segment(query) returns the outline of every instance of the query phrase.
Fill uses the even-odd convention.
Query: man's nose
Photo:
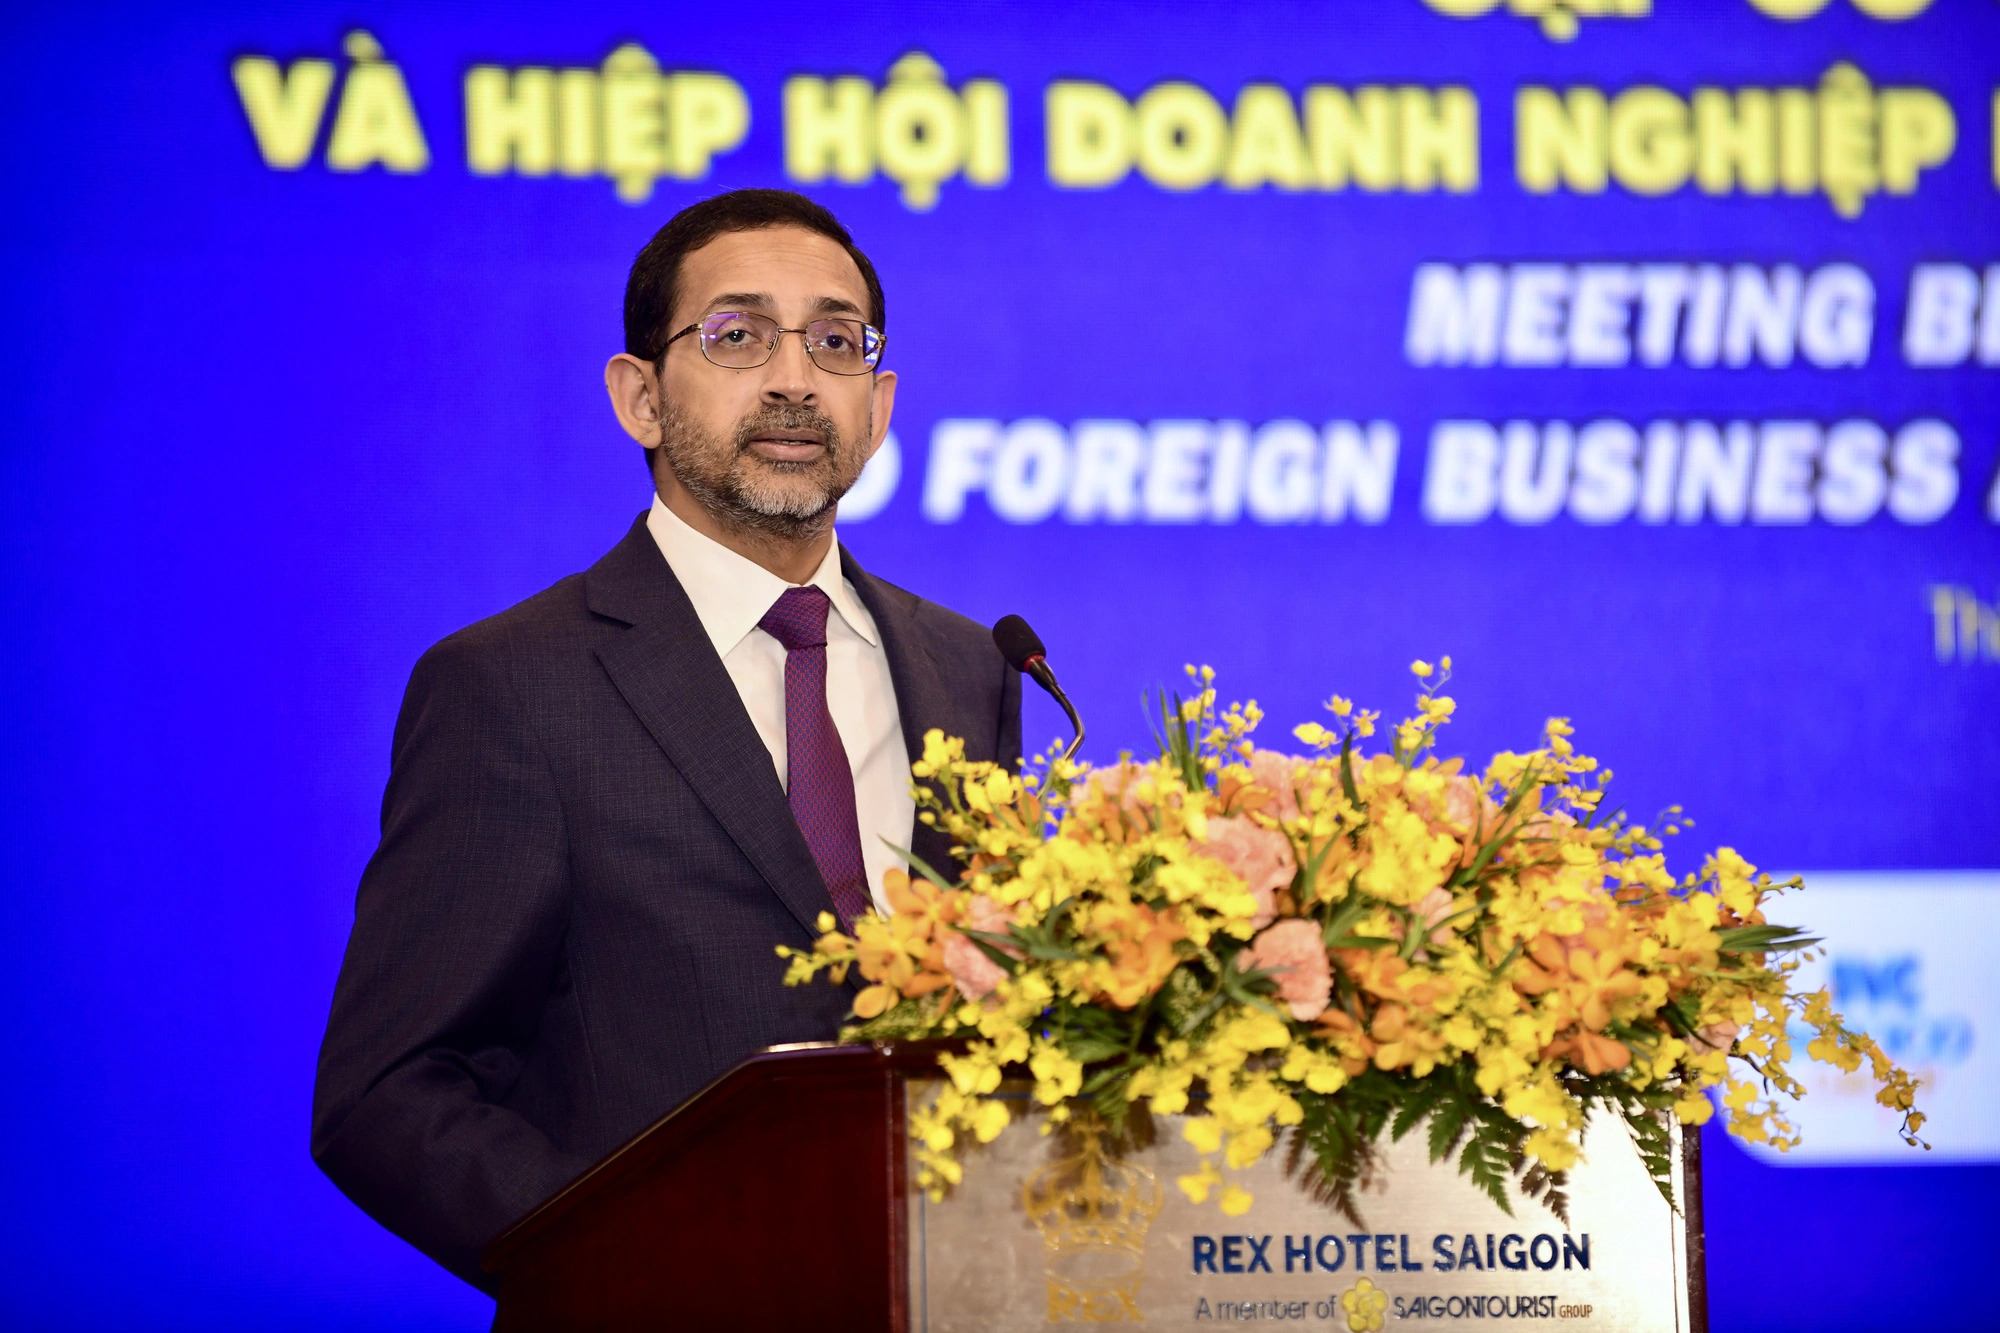
[[[785,330],[777,334],[777,344],[770,359],[766,364],[766,377],[762,392],[767,401],[807,404],[814,398],[813,365],[806,349],[806,335],[803,331]]]

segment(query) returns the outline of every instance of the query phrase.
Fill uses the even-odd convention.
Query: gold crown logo
[[[1023,1185],[1022,1204],[1042,1235],[1047,1282],[1049,1322],[1143,1322],[1136,1297],[1142,1277],[1146,1233],[1165,1200],[1157,1175],[1144,1167],[1107,1157],[1101,1144],[1102,1126],[1085,1121],[1076,1127],[1080,1148],[1033,1173]]]

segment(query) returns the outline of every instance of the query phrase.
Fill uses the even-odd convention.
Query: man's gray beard
[[[726,445],[670,403],[663,414],[661,453],[675,477],[717,521],[726,526],[789,542],[815,537],[831,526],[838,501],[851,487],[856,477],[840,477],[851,450],[832,419],[812,408],[763,409],[739,423],[732,440]],[[805,464],[751,458],[748,445],[760,435],[773,430],[811,430],[821,435],[826,449],[821,458]],[[824,473],[827,482],[818,495],[789,493],[760,485],[759,468],[769,468],[782,475]]]

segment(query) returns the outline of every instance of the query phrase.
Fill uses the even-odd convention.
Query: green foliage
[[[1203,766],[1201,749],[1185,715],[1185,704],[1178,692],[1169,693],[1163,689],[1157,698],[1161,725],[1153,732],[1158,752],[1172,762],[1188,792],[1206,791],[1207,775]]]
[[[947,993],[941,993],[902,1000],[874,1018],[842,1027],[838,1034],[841,1042],[922,1040],[933,1036],[948,1000]]]
[[[1727,954],[1746,954],[1802,950],[1822,942],[1819,937],[1810,937],[1796,927],[1766,924],[1736,927],[1719,931],[1719,952]]]
[[[1394,1113],[1399,1095],[1394,1077],[1371,1069],[1354,1079],[1338,1092],[1324,1096],[1303,1090],[1294,1093],[1304,1114],[1301,1123],[1290,1132],[1285,1169],[1317,1201],[1334,1209],[1358,1228],[1366,1229],[1355,1195],[1373,1181],[1381,1165],[1375,1144]]]
[[[1630,1136],[1648,1174],[1670,1206],[1678,1208],[1673,1186],[1674,1159],[1672,1106],[1676,1092],[1659,1084],[1640,1090],[1620,1078],[1573,1075],[1565,1081],[1572,1093],[1615,1114]]]
[[[1368,1230],[1357,1199],[1381,1170],[1380,1143],[1384,1131],[1397,1142],[1424,1126],[1429,1160],[1435,1164],[1450,1160],[1502,1210],[1512,1216],[1515,1196],[1543,1205],[1568,1226],[1567,1173],[1550,1171],[1523,1151],[1529,1129],[1479,1091],[1467,1065],[1441,1066],[1422,1078],[1367,1069],[1334,1094],[1297,1093],[1305,1119],[1290,1132],[1285,1169],[1317,1201],[1334,1209],[1359,1229]],[[1632,1132],[1649,1170],[1671,1204],[1671,1142],[1669,1124],[1655,1109],[1641,1107]]]

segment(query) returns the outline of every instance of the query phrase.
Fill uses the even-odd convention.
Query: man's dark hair
[[[651,238],[632,263],[624,303],[624,333],[626,353],[657,365],[664,355],[666,341],[676,330],[669,328],[679,291],[680,272],[684,256],[723,234],[792,225],[826,236],[841,245],[857,265],[866,287],[870,306],[869,322],[886,333],[886,313],[882,287],[873,265],[829,210],[801,194],[782,189],[739,189],[698,202],[680,211]]]

